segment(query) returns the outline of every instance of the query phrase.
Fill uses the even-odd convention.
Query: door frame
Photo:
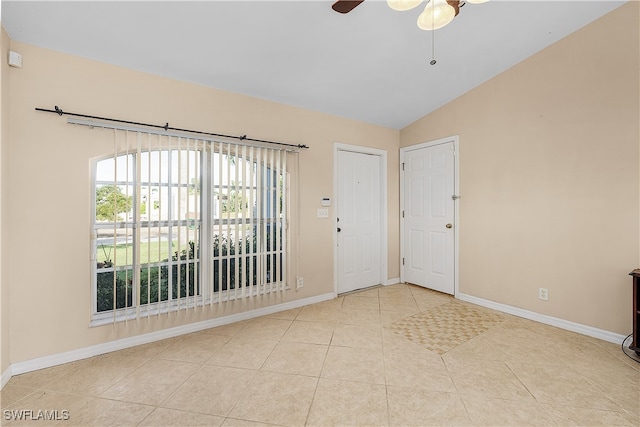
[[[458,199],[454,200],[454,297],[458,299],[459,287],[459,247],[460,225],[459,215],[460,207],[459,199],[460,195],[459,188],[459,135],[455,135],[443,138],[400,148],[400,208],[399,216],[400,218],[400,282],[404,284],[404,267],[401,260],[405,258],[404,247],[404,221],[402,215],[405,203],[404,196],[404,176],[402,173],[402,169],[406,152],[431,147],[448,143],[453,143],[454,151],[454,192]]]
[[[338,224],[337,217],[339,200],[338,199],[338,151],[347,151],[362,154],[378,156],[380,168],[380,219],[381,223],[380,250],[380,280],[382,285],[387,285],[387,280],[388,268],[387,263],[388,256],[387,191],[387,151],[368,147],[339,143],[334,143],[333,152],[333,217],[333,257],[334,295],[338,296],[338,239],[337,230]]]

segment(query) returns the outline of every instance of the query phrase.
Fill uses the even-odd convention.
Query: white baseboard
[[[620,344],[625,340],[626,336],[585,325],[554,317],[499,303],[465,294],[459,293],[456,298],[464,301],[506,313],[563,329],[589,336],[616,344]]]
[[[385,282],[385,286],[392,285],[400,283],[400,278],[398,277],[396,278],[388,279],[386,283]]]
[[[249,311],[180,326],[99,344],[70,351],[42,357],[12,364],[2,376],[2,385],[8,381],[12,376],[58,365],[84,359],[98,355],[160,340],[195,332],[244,320],[288,310],[336,298],[333,292],[312,297],[257,309]]]
[[[10,379],[12,376],[12,368],[10,365],[2,374],[0,378],[0,391]]]

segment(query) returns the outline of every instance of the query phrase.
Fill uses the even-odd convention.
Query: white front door
[[[455,293],[455,186],[455,145],[451,139],[441,143],[427,144],[401,149],[402,199],[401,213],[402,259],[401,265],[402,281],[411,283],[449,294]]]
[[[337,236],[338,254],[337,291],[342,293],[377,285],[381,283],[380,265],[381,253],[381,179],[380,156],[340,150],[337,153]]]

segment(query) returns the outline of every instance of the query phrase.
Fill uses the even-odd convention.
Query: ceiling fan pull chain
[[[435,65],[437,61],[436,62],[435,55],[435,30],[433,30],[432,32],[431,30],[432,36],[432,60],[430,61],[430,65]],[[435,16],[436,15],[432,14],[432,29],[435,25],[434,23],[435,19]]]

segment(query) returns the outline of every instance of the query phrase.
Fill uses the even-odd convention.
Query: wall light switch
[[[328,209],[324,208],[318,208],[317,211],[317,218],[322,218],[324,219],[329,218],[329,214]]]

